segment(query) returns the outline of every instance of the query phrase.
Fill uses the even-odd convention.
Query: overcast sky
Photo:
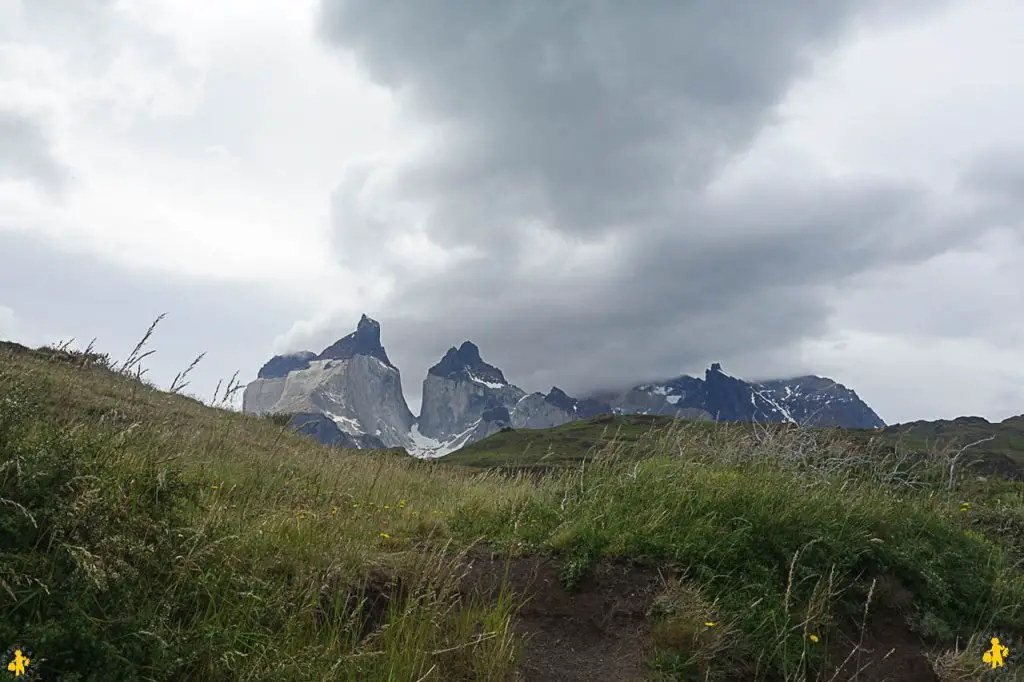
[[[164,385],[204,350],[190,390],[204,398],[236,370],[248,382],[273,352],[322,348],[351,331],[362,312],[376,318],[415,412],[425,371],[451,346],[471,338],[489,361],[525,390],[586,391],[702,371],[716,360],[731,374],[752,379],[810,373],[829,376],[853,388],[889,423],[975,414],[995,421],[1024,412],[1024,61],[1024,4],[1017,0],[775,0],[703,0],[464,2],[452,0],[0,0],[0,336],[35,346],[73,337],[124,358],[157,314],[168,313],[155,334],[149,377]]]

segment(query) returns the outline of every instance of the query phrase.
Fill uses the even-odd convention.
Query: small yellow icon
[[[983,662],[991,664],[992,669],[1004,666],[1004,658],[1008,655],[1009,651],[1007,647],[1000,644],[1000,641],[996,636],[991,639],[992,648],[984,653],[983,658]]]
[[[15,649],[14,658],[9,662],[7,667],[8,671],[12,672],[16,678],[21,677],[26,675],[26,670],[30,663],[30,659],[23,655],[21,649]]]

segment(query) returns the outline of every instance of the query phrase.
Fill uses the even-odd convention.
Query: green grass
[[[962,457],[983,472],[1011,475],[1024,479],[1024,414],[995,423],[990,423],[980,418],[962,417],[954,420],[924,421],[906,423],[885,428],[880,435],[889,443],[900,444],[903,448],[923,451],[940,450],[953,457],[959,449],[965,448]]]
[[[442,458],[442,462],[473,467],[544,471],[578,463],[608,449],[609,442],[615,441],[618,453],[645,456],[648,442],[678,425],[678,420],[663,416],[621,415],[616,417],[604,416],[572,422],[549,429],[528,429],[503,431],[468,445]],[[846,448],[860,452],[867,450],[888,455],[926,453],[940,462],[947,462],[963,450],[956,467],[982,474],[992,474],[1024,480],[1024,415],[995,424],[976,418],[900,424],[877,430],[840,429],[833,427],[806,427],[820,433],[819,440],[841,441]],[[778,433],[790,430],[790,425],[693,421],[686,424],[690,438],[712,438],[724,430],[740,441],[756,437],[765,432]]]
[[[641,444],[674,423],[670,417],[628,415],[612,419],[606,416],[572,422],[548,429],[506,430],[470,444],[442,458],[442,463],[478,467],[503,467],[517,469],[544,469],[577,463],[587,458],[614,440],[620,449]]]
[[[551,472],[527,476],[322,446],[271,421],[206,406],[196,399],[160,392],[101,363],[79,363],[75,354],[32,351],[0,346],[0,509],[0,644],[24,642],[46,680],[513,680],[519,653],[529,645],[513,628],[521,596],[505,590],[496,598],[466,590],[458,578],[466,551],[481,542],[506,555],[550,555],[561,564],[564,584],[579,589],[596,562],[621,559],[674,570],[680,575],[652,605],[651,674],[667,679],[728,679],[829,679],[824,653],[871,606],[899,601],[894,593],[906,592],[906,619],[951,670],[964,661],[955,644],[997,631],[1019,651],[1024,633],[1024,487],[958,475],[950,492],[942,463],[867,452],[823,431],[676,424],[653,430],[638,419],[610,440],[594,441],[583,423],[552,430],[576,452],[597,446],[592,459],[569,458]],[[514,463],[522,432],[507,433],[508,450],[484,457],[493,464]]]

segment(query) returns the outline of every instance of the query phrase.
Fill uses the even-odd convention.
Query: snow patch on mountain
[[[504,387],[508,385],[507,383],[501,383],[494,381],[490,381],[476,376],[471,372],[466,371],[470,380],[486,386],[490,388],[494,388],[499,389]]]
[[[357,419],[340,415],[325,411],[324,414],[337,424],[340,429],[350,435],[365,435],[366,431]],[[375,435],[379,436],[381,432],[381,428],[375,429]]]
[[[481,420],[477,420],[463,431],[445,440],[431,438],[420,433],[418,424],[414,424],[410,431],[410,445],[406,448],[410,455],[423,459],[434,459],[451,453],[466,445],[474,430],[481,424]]]
[[[787,422],[796,424],[797,422],[792,416],[788,410],[770,397],[766,396],[763,392],[753,389],[751,396],[753,401],[754,394],[755,395],[765,402]]]

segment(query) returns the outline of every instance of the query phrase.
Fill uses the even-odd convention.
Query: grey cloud
[[[0,340],[12,340],[17,338],[22,332],[22,326],[18,319],[14,310],[0,303]]]
[[[855,13],[873,2],[792,0],[775,3],[667,1],[628,5],[606,2],[459,3],[442,1],[394,4],[360,0],[323,0],[322,33],[341,48],[351,50],[374,78],[397,91],[413,117],[438,124],[441,135],[427,158],[404,175],[402,194],[433,200],[444,194],[433,231],[435,238],[456,243],[487,219],[495,201],[522,214],[531,213],[563,230],[590,232],[608,230],[652,215],[671,193],[702,185],[727,158],[744,148],[797,75],[809,65],[810,47],[829,48]]]
[[[358,270],[367,262],[392,276],[396,287],[384,310],[372,311],[385,327],[385,342],[411,390],[447,346],[470,337],[524,389],[545,388],[553,382],[577,392],[685,371],[698,372],[710,361],[759,356],[788,370],[800,362],[780,360],[802,340],[826,332],[836,290],[855,285],[856,276],[898,264],[919,262],[982,237],[987,227],[977,221],[991,202],[968,214],[941,214],[924,187],[883,177],[824,178],[793,169],[723,201],[708,188],[727,166],[741,157],[775,116],[775,107],[810,64],[810,56],[831,49],[852,23],[870,13],[871,21],[904,20],[940,4],[900,6],[897,17],[879,2],[661,2],[381,3],[364,0],[322,0],[321,31],[327,41],[353,54],[371,77],[394,90],[407,118],[431,131],[433,144],[403,165],[363,166],[333,197],[337,240],[357,252],[338,251],[341,262]],[[386,207],[407,203],[421,206],[430,238],[445,246],[471,245],[487,254],[486,260],[463,263],[439,275],[421,276],[388,262],[379,245],[409,225],[387,217]],[[554,268],[543,276],[519,274],[518,266],[531,254],[520,230],[531,221],[584,244],[611,236],[620,240],[614,262],[580,275]],[[339,320],[308,338],[308,346],[325,345],[355,322]]]
[[[46,135],[39,124],[26,116],[10,111],[0,110],[0,179],[20,179],[27,178],[39,184],[42,188],[54,192],[59,192],[65,187],[70,178],[67,168],[55,158]]]
[[[963,174],[961,185],[964,190],[985,197],[988,201],[989,219],[1010,226],[1020,234],[1024,235],[1024,146],[1012,146],[990,151],[969,162]]]
[[[156,331],[150,347],[156,351],[144,364],[150,369],[147,377],[166,387],[201,351],[208,354],[193,373],[188,391],[209,399],[219,379],[227,380],[238,369],[240,382],[254,379],[258,369],[271,353],[273,336],[295,316],[311,312],[279,297],[273,290],[241,284],[189,282],[152,272],[117,268],[102,260],[60,250],[27,233],[0,231],[0,288],[6,304],[18,312],[19,327],[14,334],[31,332],[31,336],[16,335],[12,340],[33,346],[75,337],[74,347],[84,347],[93,337],[100,352],[108,352],[117,360],[123,360],[159,313],[168,313]]]

